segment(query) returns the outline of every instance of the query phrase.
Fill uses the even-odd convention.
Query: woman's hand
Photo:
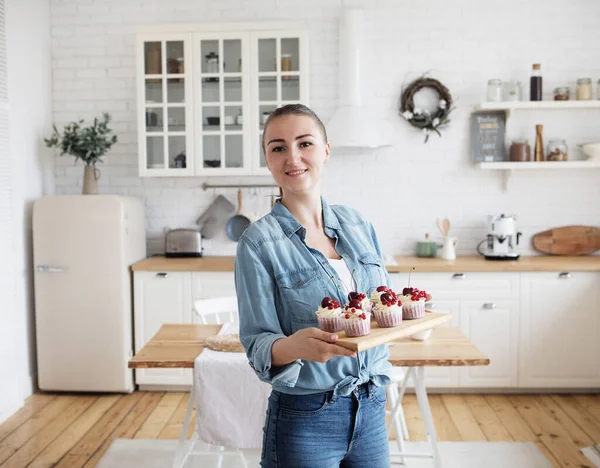
[[[338,338],[337,333],[326,332],[317,328],[305,328],[286,338],[278,340],[273,344],[272,351],[272,364],[276,366],[281,366],[300,359],[325,363],[330,359],[337,356],[343,356],[356,357],[356,352],[335,344]]]

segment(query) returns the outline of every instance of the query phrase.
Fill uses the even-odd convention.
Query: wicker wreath
[[[421,130],[426,134],[425,139],[426,144],[432,131],[441,136],[440,130],[448,125],[450,121],[449,115],[453,109],[452,104],[453,102],[452,97],[447,87],[437,80],[429,77],[421,77],[410,83],[403,91],[401,97],[400,114],[413,126]],[[431,88],[437,92],[439,99],[437,109],[433,112],[426,109],[414,108],[414,95],[423,88]]]

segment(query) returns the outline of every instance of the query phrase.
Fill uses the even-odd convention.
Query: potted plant
[[[83,120],[68,123],[61,134],[53,124],[53,132],[50,138],[44,138],[47,147],[55,147],[61,150],[60,155],[69,154],[75,157],[75,164],[79,158],[85,163],[83,186],[83,194],[98,194],[97,182],[100,176],[100,172],[95,165],[99,162],[103,162],[101,158],[117,141],[117,137],[108,126],[111,118],[108,113],[102,113],[102,121],[95,117],[92,125],[84,127]]]

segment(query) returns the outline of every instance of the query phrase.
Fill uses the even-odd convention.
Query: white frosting
[[[344,319],[348,320],[359,319],[364,320],[360,317],[363,313],[367,315],[365,320],[369,320],[371,314],[367,311],[359,309],[356,309],[350,308],[345,310],[344,310],[341,316],[343,320]],[[346,319],[345,315],[347,314],[351,315],[350,316],[350,317]],[[352,311],[354,310],[355,312]]]
[[[386,291],[378,291],[374,290],[370,295],[370,301],[374,304],[379,304],[380,302],[380,296]]]
[[[398,313],[401,313],[401,304],[400,306],[396,303],[390,306],[385,305],[381,303],[378,304],[374,306],[374,310],[377,310],[378,312],[387,313],[392,313],[396,311],[398,311]]]
[[[341,307],[330,309],[329,308],[320,306],[316,312],[318,316],[326,317],[330,317],[339,316],[342,312],[342,311]]]
[[[418,301],[414,301],[411,299],[411,295],[406,295],[402,296],[398,296],[398,299],[403,303],[407,303],[418,302]],[[420,302],[421,301],[425,302],[425,299],[419,299]]]

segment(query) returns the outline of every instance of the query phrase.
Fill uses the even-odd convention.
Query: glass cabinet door
[[[229,33],[211,36],[206,34],[196,35],[194,39],[195,87],[197,91],[196,109],[197,129],[196,174],[248,174],[250,170],[250,154],[245,150],[248,139],[248,122],[244,118],[248,113],[248,104],[250,97],[249,71],[243,69],[248,56],[248,41],[244,34]]]
[[[139,144],[144,151],[145,159],[144,173],[167,172],[171,175],[189,175],[193,173],[193,162],[190,130],[192,113],[189,96],[191,88],[186,70],[189,60],[188,41],[183,37],[173,37],[173,39],[143,40],[143,84],[142,91],[143,113],[142,120],[144,124],[140,133],[144,139]]]
[[[307,75],[306,70],[306,60],[302,33],[292,34],[286,33],[281,35],[256,33],[253,37],[252,43],[254,47],[253,54],[255,61],[256,72],[253,78],[256,100],[252,109],[255,125],[256,144],[254,150],[254,174],[268,174],[262,146],[262,136],[265,123],[269,115],[273,110],[286,104],[301,103],[308,105],[308,98],[307,85],[304,81]]]

